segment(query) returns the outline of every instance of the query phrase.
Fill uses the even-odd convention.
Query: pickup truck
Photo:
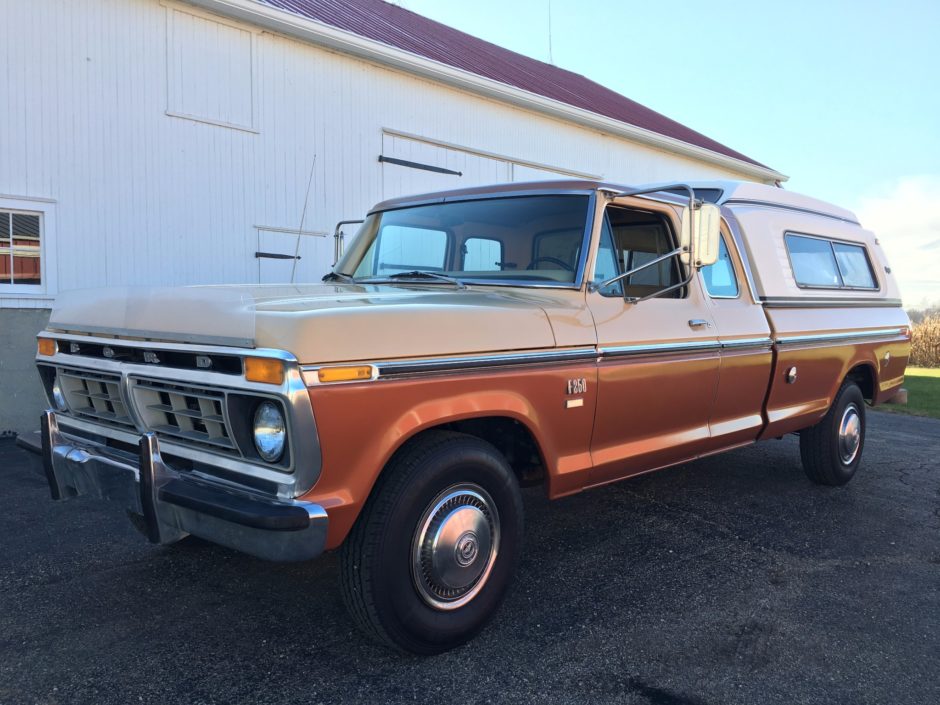
[[[442,652],[472,638],[492,616],[506,593],[522,549],[523,511],[520,486],[541,485],[551,499],[784,434],[799,433],[801,461],[810,481],[842,486],[859,470],[865,441],[866,407],[886,401],[900,389],[910,348],[910,327],[879,241],[846,210],[778,188],[748,183],[663,184],[637,188],[585,181],[561,181],[481,187],[385,201],[374,208],[322,284],[91,289],[61,295],[38,342],[37,366],[50,403],[41,420],[40,450],[53,499],[94,495],[118,503],[152,542],[167,545],[189,534],[271,560],[303,560],[339,548],[341,589],[353,618],[367,633],[398,649],[423,654]]]

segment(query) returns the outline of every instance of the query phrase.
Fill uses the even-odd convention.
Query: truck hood
[[[167,288],[135,287],[77,290],[57,296],[49,326],[53,330],[173,342],[284,349],[294,354],[302,364],[460,354],[554,347],[555,341],[543,304],[552,304],[550,295],[518,290],[471,288],[459,290],[445,285],[360,285],[332,283],[313,285],[196,286]]]

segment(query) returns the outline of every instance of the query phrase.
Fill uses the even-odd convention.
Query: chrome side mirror
[[[365,221],[360,219],[358,220],[343,220],[338,222],[334,230],[334,257],[333,266],[335,266],[339,260],[344,255],[345,247],[345,234],[342,230],[342,225],[353,224],[359,224]]]
[[[687,206],[683,209],[681,217],[681,234],[680,243],[682,251],[681,259],[684,264],[692,264],[699,269],[717,262],[720,242],[720,208],[714,204],[705,203],[692,210]]]

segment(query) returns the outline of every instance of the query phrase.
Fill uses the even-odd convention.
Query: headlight
[[[52,387],[52,395],[54,403],[58,410],[63,411],[67,411],[67,406],[64,394],[59,383],[58,377],[55,376]]]
[[[283,453],[286,437],[286,427],[283,415],[277,404],[265,400],[257,406],[254,416],[253,433],[255,446],[261,458],[268,462],[275,462],[279,460]]]

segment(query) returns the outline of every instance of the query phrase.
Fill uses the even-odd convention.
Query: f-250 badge
[[[567,382],[567,395],[583,394],[586,393],[586,389],[587,387],[585,378],[580,378],[576,379],[569,379]]]

